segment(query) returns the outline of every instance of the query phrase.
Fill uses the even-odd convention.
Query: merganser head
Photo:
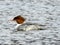
[[[19,24],[23,24],[25,20],[25,18],[19,15],[19,16],[14,17],[13,20],[14,21],[15,21]]]

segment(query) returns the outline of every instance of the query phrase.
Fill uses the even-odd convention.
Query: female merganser
[[[15,27],[18,31],[22,31],[35,30],[39,30],[44,28],[41,28],[41,25],[34,23],[27,23],[24,17],[23,17],[19,15],[19,16],[14,17],[13,20],[14,21],[16,21],[18,23],[16,27]]]

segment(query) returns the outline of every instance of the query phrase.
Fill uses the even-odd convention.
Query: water
[[[52,0],[54,1],[50,0],[0,0],[0,44],[3,45],[20,45],[18,44],[23,45],[60,45],[60,22],[59,24],[60,20],[60,5],[59,0]],[[34,23],[38,23],[41,24],[46,25],[47,29],[45,30],[38,30],[24,31],[19,31],[15,32],[14,28],[16,24],[16,23],[9,21],[7,21],[14,17],[18,15],[21,15],[27,18],[28,20],[29,21]]]

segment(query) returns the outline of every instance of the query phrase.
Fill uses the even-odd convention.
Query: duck
[[[40,26],[46,26],[44,25],[40,25],[36,23],[27,22],[25,18],[20,15],[17,16],[12,19],[12,20],[16,22],[17,24],[15,27],[16,30],[19,31],[23,31],[36,30],[42,30],[45,29]]]

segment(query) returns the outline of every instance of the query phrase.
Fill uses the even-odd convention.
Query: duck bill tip
[[[13,20],[9,19],[11,20],[7,20],[10,21],[15,21]]]

